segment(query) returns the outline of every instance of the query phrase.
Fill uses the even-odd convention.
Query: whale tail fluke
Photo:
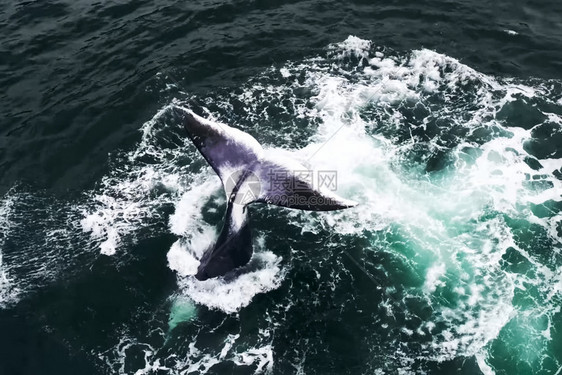
[[[231,270],[244,265],[250,260],[252,253],[252,242],[247,205],[256,202],[271,204],[291,208],[314,211],[329,211],[354,207],[357,203],[340,197],[329,190],[315,185],[311,176],[301,172],[308,170],[302,164],[295,160],[272,150],[266,150],[251,135],[227,125],[208,120],[183,107],[174,106],[173,110],[175,115],[182,123],[190,139],[220,178],[227,196],[227,208],[223,226],[216,244],[206,251],[201,260],[196,277],[201,280],[224,275]]]

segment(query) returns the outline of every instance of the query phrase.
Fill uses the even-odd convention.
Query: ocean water
[[[0,105],[3,114],[0,127],[0,374],[562,374],[562,52],[562,7],[556,2],[508,2],[394,1],[385,3],[317,1],[75,2],[55,0],[3,3],[0,7]],[[193,277],[203,250],[217,238],[226,204],[220,181],[187,138],[169,109],[176,104],[196,109],[207,116],[250,133],[264,145],[307,160],[316,169],[337,172],[337,194],[359,202],[354,209],[325,213],[304,212],[263,205],[250,206],[255,255],[234,277],[198,281]]]

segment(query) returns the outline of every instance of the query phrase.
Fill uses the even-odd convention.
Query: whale
[[[345,209],[357,206],[356,202],[338,196],[330,186],[322,181],[315,172],[306,166],[304,162],[293,157],[287,152],[280,149],[264,148],[253,136],[234,127],[202,117],[190,109],[174,104],[172,108],[176,121],[180,122],[187,133],[188,137],[221,180],[227,199],[227,204],[221,231],[215,243],[205,250],[201,258],[195,277],[201,281],[225,275],[230,272],[247,264],[250,260],[253,253],[249,205],[259,203],[309,211],[329,211]]]

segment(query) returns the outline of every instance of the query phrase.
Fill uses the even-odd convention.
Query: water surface
[[[290,1],[104,2],[29,1],[1,5],[0,71],[2,120],[0,132],[0,374],[255,374],[380,374],[409,373],[558,374],[562,368],[561,269],[562,90],[561,63],[562,27],[558,3],[437,1],[351,2]],[[251,134],[265,146],[281,148],[323,170],[337,170],[338,194],[361,203],[355,209],[330,213],[311,213],[264,206],[251,207],[255,255],[237,278],[198,282],[192,275],[202,251],[218,236],[225,202],[219,181],[170,114],[171,104],[189,106]]]

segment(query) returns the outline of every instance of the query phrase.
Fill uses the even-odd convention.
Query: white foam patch
[[[187,236],[191,237],[200,233],[207,233],[211,228],[203,219],[203,212],[204,206],[210,198],[215,200],[217,204],[224,202],[222,187],[218,178],[210,178],[199,183],[196,183],[187,191],[182,195],[180,200],[176,203],[174,214],[170,215],[169,224],[171,232],[179,236]],[[215,198],[210,194],[219,191]]]
[[[249,304],[256,295],[273,290],[279,287],[284,277],[285,273],[281,266],[281,257],[267,251],[257,250],[254,254],[248,265],[242,268],[241,274],[232,279],[221,277],[200,281],[191,276],[180,277],[178,283],[182,294],[190,298],[197,303],[212,309],[218,309],[228,313],[235,313]],[[179,275],[192,275],[196,273],[197,265],[190,260],[181,264],[175,263]]]
[[[201,178],[200,172],[189,171],[189,166],[183,165],[180,159],[188,154],[190,149],[186,147],[185,139],[177,137],[174,131],[177,124],[169,125],[165,123],[171,105],[164,107],[149,121],[143,125],[141,142],[133,151],[113,156],[114,167],[109,174],[102,178],[99,188],[89,194],[90,203],[81,209],[83,217],[81,224],[83,231],[90,234],[91,240],[98,245],[101,253],[105,255],[113,255],[126,239],[134,239],[138,230],[155,225],[154,221],[161,219],[162,207],[174,204],[179,196],[188,189],[192,177]]]
[[[101,254],[113,255],[122,241],[122,237],[140,226],[141,222],[147,218],[155,215],[154,206],[166,203],[166,198],[152,200],[148,198],[155,188],[160,186],[173,192],[177,191],[177,177],[175,173],[169,174],[158,170],[152,166],[143,166],[133,171],[122,180],[117,180],[124,176],[104,178],[104,189],[93,197],[96,207],[93,211],[87,208],[83,210],[84,218],[80,221],[84,232],[89,232],[93,240],[98,240]]]
[[[437,288],[445,285],[441,278],[445,275],[446,267],[444,263],[439,262],[428,269],[426,275],[425,283],[423,288],[426,293],[431,293],[435,292]]]
[[[181,276],[194,275],[197,273],[197,268],[200,262],[199,261],[200,257],[195,257],[188,251],[186,247],[182,246],[181,242],[178,239],[172,246],[167,254],[169,268],[173,270],[178,272]],[[213,242],[213,238],[210,238],[209,244]]]
[[[368,57],[368,51],[371,45],[371,41],[362,39],[355,36],[349,36],[345,41],[329,46],[330,49],[337,51],[342,58],[345,57],[351,56],[364,58]]]
[[[507,128],[494,116],[504,105],[519,96],[530,98],[546,95],[545,88],[528,86],[511,81],[501,82],[477,72],[454,59],[429,50],[418,50],[403,59],[377,52],[373,58],[369,52],[372,43],[350,36],[346,41],[332,46],[332,57],[343,59],[354,56],[360,58],[351,81],[342,70],[325,68],[322,59],[313,59],[301,64],[284,67],[283,77],[296,77],[304,71],[307,78],[305,86],[315,93],[313,109],[297,108],[295,112],[307,117],[320,119],[317,131],[310,144],[297,152],[317,169],[337,170],[338,176],[338,194],[359,202],[359,206],[349,210],[313,216],[297,212],[289,213],[305,231],[317,232],[327,226],[338,233],[359,235],[398,226],[418,248],[417,261],[408,261],[427,276],[421,290],[433,300],[434,318],[427,324],[444,323],[447,328],[436,334],[433,343],[427,347],[427,357],[440,361],[479,353],[517,313],[512,304],[516,280],[500,268],[500,261],[507,248],[516,246],[507,223],[499,218],[487,219],[480,225],[481,216],[488,212],[499,212],[516,217],[521,216],[521,207],[551,199],[560,200],[561,182],[550,174],[562,164],[561,160],[546,160],[540,173],[547,173],[545,188],[529,187],[530,176],[539,174],[525,163],[526,151],[522,145],[532,137],[530,131],[519,128]],[[362,113],[367,107],[386,115],[384,127],[394,125],[397,131],[409,126],[398,108],[409,103],[415,103],[431,112],[433,116],[446,118],[454,125],[465,128],[469,136],[478,129],[502,129],[506,132],[482,143],[460,142],[451,149],[452,167],[437,173],[439,180],[403,169],[404,154],[423,144],[428,154],[447,148],[432,140],[419,139],[414,136],[399,143],[376,130],[382,123],[366,120]],[[462,302],[455,308],[439,306],[439,292],[450,286],[457,292]],[[549,232],[553,241],[561,242],[556,230],[560,215],[550,218],[529,218]],[[467,84],[475,86],[469,110],[447,104],[455,102],[454,96],[464,92]],[[441,95],[443,108],[430,110],[424,99],[429,95]],[[538,278],[547,295],[558,292],[550,285]],[[560,115],[547,113],[552,122],[560,123]],[[541,266],[538,273],[546,277],[548,268]],[[466,149],[476,149],[480,152],[473,155],[466,154]],[[274,89],[270,93],[274,97],[284,90]],[[375,246],[386,248],[391,244],[380,243]],[[552,302],[545,308],[552,310]],[[244,98],[252,98],[249,92]]]
[[[0,309],[16,301],[18,296],[18,289],[14,286],[14,282],[9,275],[7,270],[3,263],[2,257],[2,253],[0,251]]]
[[[200,374],[207,374],[213,366],[222,362],[229,361],[239,366],[254,366],[256,374],[272,373],[274,362],[272,346],[268,344],[247,347],[242,350],[234,346],[240,338],[240,334],[228,334],[224,340],[223,346],[211,351],[206,351],[198,348],[196,340],[187,345],[187,351],[181,355],[175,354],[162,358],[157,348],[152,345],[138,340],[127,335],[122,336],[119,343],[112,349],[98,356],[117,374],[130,374],[132,369],[136,375],[150,374],[159,371],[174,375],[182,375],[195,373]],[[138,359],[134,365],[130,362],[129,351],[142,353],[142,365],[138,364]]]
[[[0,308],[5,307],[17,301],[19,293],[19,290],[10,274],[8,267],[4,264],[2,252],[5,242],[6,237],[9,235],[11,224],[10,219],[10,215],[12,211],[13,202],[12,196],[8,195],[4,199],[0,200]]]
[[[495,371],[492,368],[486,361],[486,354],[483,350],[476,355],[477,364],[484,375],[495,375]]]
[[[257,364],[255,373],[270,373],[273,369],[274,360],[273,359],[273,351],[271,345],[267,345],[257,348],[252,348],[245,352],[238,354],[233,362],[239,366],[243,365],[247,366]]]

